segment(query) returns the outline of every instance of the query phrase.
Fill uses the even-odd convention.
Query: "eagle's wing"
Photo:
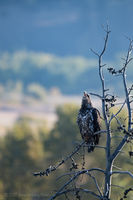
[[[93,108],[92,112],[93,118],[94,128],[94,132],[96,132],[100,130],[100,115],[99,111],[95,108]]]
[[[82,137],[82,139],[86,141],[87,144],[91,138],[93,139],[92,137],[94,132],[93,119],[92,109],[87,110],[83,112],[82,111],[80,108],[77,119],[77,122],[79,127],[80,133]]]
[[[80,109],[77,117],[77,122],[80,132],[82,139],[84,139],[84,137],[82,131],[82,125],[83,127],[82,120],[82,116],[81,111]]]
[[[94,133],[100,131],[101,127],[100,129],[100,115],[99,111],[95,108],[93,108],[92,113],[93,117],[93,121]],[[95,145],[99,143],[100,134],[96,134],[95,136],[94,134],[94,141]]]
[[[77,123],[79,127],[80,133],[83,140],[85,140],[85,142],[89,145],[88,148],[88,152],[90,152],[94,150],[96,144],[97,145],[99,142],[100,134],[96,134],[95,136],[95,132],[100,131],[100,115],[96,108],[91,107],[93,108],[89,109],[84,112],[83,113],[81,109],[80,108],[77,119]]]

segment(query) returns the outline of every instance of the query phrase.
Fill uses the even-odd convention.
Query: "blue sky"
[[[104,33],[101,25],[106,23],[108,20],[112,31],[110,36],[109,47],[106,55],[108,59],[114,58],[118,53],[126,50],[128,43],[124,36],[133,37],[133,19],[132,21],[133,13],[133,0],[0,0],[0,37],[1,39],[0,52],[6,51],[13,52],[11,51],[25,50],[30,51],[51,53],[60,56],[83,56],[87,57],[89,56],[94,57],[89,51],[89,48],[93,48],[99,51],[103,43]]]

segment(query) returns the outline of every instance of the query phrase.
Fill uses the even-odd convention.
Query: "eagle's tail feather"
[[[88,144],[88,151],[89,153],[93,151],[94,151],[96,145],[98,145],[100,136],[98,133],[98,135],[94,135],[96,136],[92,139],[94,140],[91,140]]]
[[[96,134],[98,135],[95,135],[94,141],[95,139],[95,144],[96,146],[99,142],[100,136],[100,134]]]
[[[92,142],[88,144],[88,153],[92,152],[93,151],[94,151],[95,146],[94,142]]]
[[[95,146],[93,145],[89,145],[88,148],[88,153],[90,153],[90,152],[94,151]]]

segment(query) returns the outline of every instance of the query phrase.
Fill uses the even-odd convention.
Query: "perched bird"
[[[84,92],[84,95],[83,95],[81,107],[79,111],[77,119],[77,123],[79,127],[82,139],[85,141],[88,146],[88,152],[92,152],[97,144],[99,143],[100,134],[94,134],[95,132],[100,131],[100,115],[99,111],[95,108],[93,107],[91,102],[90,97],[87,93],[88,92]]]

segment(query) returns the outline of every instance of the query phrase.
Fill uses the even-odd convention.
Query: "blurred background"
[[[121,58],[125,55],[128,45],[127,37],[133,38],[133,22],[132,18],[133,0],[37,0],[0,0],[0,199],[6,200],[10,199],[21,200],[36,200],[47,199],[58,188],[62,181],[56,182],[56,178],[67,168],[67,164],[56,173],[48,177],[38,178],[32,177],[32,172],[46,169],[51,164],[55,164],[63,157],[72,150],[76,143],[81,141],[80,135],[76,123],[76,119],[82,96],[84,89],[88,92],[100,92],[101,87],[98,75],[98,62],[96,56],[90,51],[90,47],[99,53],[102,48],[105,34],[102,26],[109,22],[111,28],[111,32],[107,50],[104,56],[103,63],[107,64],[104,71],[106,78],[106,86],[110,88],[110,92],[114,95],[117,94],[120,99],[123,97],[123,88],[120,76],[115,78],[108,74],[107,67],[114,67],[119,68],[122,64]],[[95,153],[86,159],[86,167],[97,166],[104,167],[103,162],[104,157],[101,162],[94,159],[94,155],[104,156],[103,151],[97,149]],[[128,85],[132,83],[133,68],[131,63],[128,70]],[[120,184],[124,188],[131,180],[124,177]],[[93,105],[100,109],[101,106],[98,100],[92,97]],[[84,184],[89,184],[85,177],[83,180],[78,180]],[[123,155],[122,159],[127,159],[128,153]],[[131,164],[132,160],[125,165],[125,170],[128,164]],[[77,159],[82,163],[82,157]],[[120,197],[115,194],[116,200]],[[119,177],[116,182],[120,182]],[[83,196],[82,199],[87,198]]]

